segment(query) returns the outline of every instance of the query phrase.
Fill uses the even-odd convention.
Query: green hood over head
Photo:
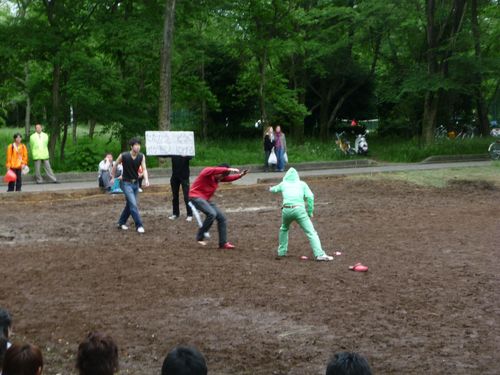
[[[290,182],[296,182],[300,180],[300,178],[297,171],[296,171],[293,167],[288,170],[283,178],[283,181]]]

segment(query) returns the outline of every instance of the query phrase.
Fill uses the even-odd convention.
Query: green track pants
[[[306,211],[305,207],[297,207],[293,208],[282,208],[282,224],[280,229],[279,238],[278,256],[285,256],[288,250],[288,233],[291,222],[296,221],[304,231],[309,240],[312,249],[315,257],[325,255],[325,252],[323,251],[319,237]]]

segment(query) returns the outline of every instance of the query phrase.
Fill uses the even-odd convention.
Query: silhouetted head
[[[362,356],[356,353],[352,352],[340,352],[335,354],[333,358],[330,361],[327,366],[326,375],[371,375],[372,373],[368,363],[366,359]]]
[[[178,346],[170,351],[166,357],[163,363],[161,375],[206,375],[208,371],[205,359],[201,353],[195,347],[190,347]]]

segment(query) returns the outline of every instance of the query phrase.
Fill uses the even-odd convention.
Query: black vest
[[[122,158],[123,174],[123,180],[125,181],[138,180],[138,170],[141,165],[144,156],[142,153],[138,153],[137,158],[133,159],[130,152],[125,152],[121,154]]]

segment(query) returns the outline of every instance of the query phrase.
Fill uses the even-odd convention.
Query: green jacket
[[[301,180],[297,172],[294,168],[290,168],[286,173],[281,183],[270,188],[270,192],[276,193],[281,192],[283,197],[283,205],[293,206],[300,205],[304,206],[304,199],[307,200],[307,211],[310,217],[313,213],[314,207],[314,195],[307,184]]]
[[[45,160],[49,159],[48,142],[48,135],[42,131],[39,136],[36,132],[30,136],[30,146],[33,160]]]

